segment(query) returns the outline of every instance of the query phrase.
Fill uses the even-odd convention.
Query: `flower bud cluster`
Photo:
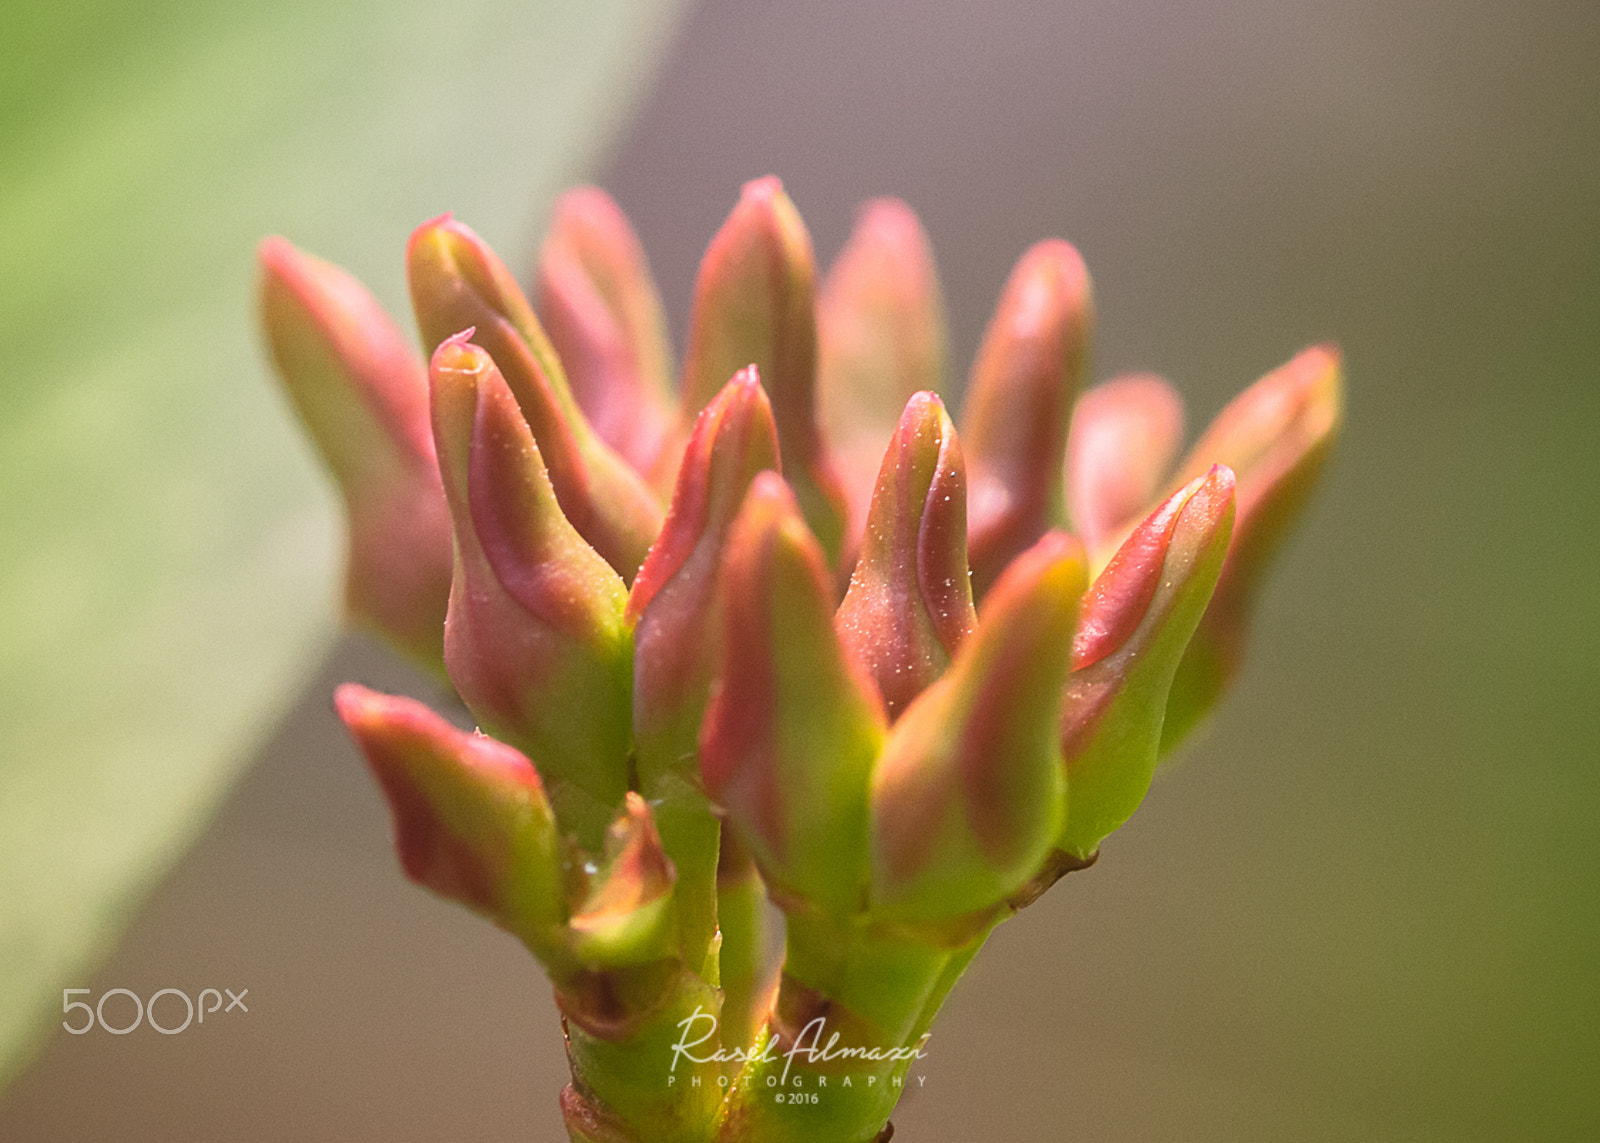
[[[1163,379],[1137,374],[1082,391],[1094,316],[1090,276],[1073,246],[1051,239],[1026,251],[1005,287],[968,382],[960,429],[947,411],[943,308],[929,243],[911,209],[892,199],[868,203],[838,263],[820,284],[805,224],[774,177],[749,183],[700,265],[681,383],[673,386],[662,308],[638,241],[616,204],[594,188],[565,195],[537,260],[535,309],[501,260],[469,228],[446,216],[417,228],[406,255],[420,354],[353,278],[275,238],[261,245],[263,324],[285,387],[343,494],[349,528],[348,613],[447,677],[482,731],[464,732],[414,702],[344,686],[336,704],[389,799],[406,875],[493,918],[547,963],[570,1021],[603,1046],[630,1043],[697,988],[716,991],[718,832],[731,829],[780,909],[856,932],[948,944],[1011,914],[1065,868],[1082,867],[1137,807],[1161,758],[1212,708],[1240,668],[1252,603],[1330,448],[1341,418],[1340,357],[1332,347],[1310,348],[1242,393],[1181,460],[1182,402]],[[709,1138],[715,1126],[628,1093],[625,1068],[575,1042],[569,1123],[604,1121],[643,1138]],[[678,1125],[665,1132],[628,1118],[659,1115]]]

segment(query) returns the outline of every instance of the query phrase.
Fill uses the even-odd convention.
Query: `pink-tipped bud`
[[[1073,644],[1073,665],[1062,713],[1061,740],[1067,775],[1068,813],[1057,847],[1081,860],[1095,853],[1102,839],[1124,823],[1142,801],[1153,776],[1172,679],[1216,585],[1234,522],[1235,483],[1232,471],[1220,464],[1179,490],[1134,529],[1086,594]]]
[[[687,423],[736,371],[755,363],[772,403],[784,468],[806,518],[833,563],[837,563],[844,541],[846,506],[842,487],[824,447],[816,412],[817,334],[815,308],[816,271],[809,233],[778,179],[769,176],[746,184],[736,207],[712,241],[702,261],[696,283],[682,391],[683,418]]]
[[[503,374],[534,436],[564,514],[576,529],[623,577],[633,577],[662,521],[661,504],[640,476],[596,435],[573,398],[557,356],[525,297],[504,265],[474,232],[447,216],[421,225],[412,235],[407,250],[407,268],[414,310],[428,352],[465,329],[474,328],[476,342],[490,355]]]
[[[351,619],[382,634],[405,652],[436,670],[442,670],[442,630],[450,577],[450,528],[429,428],[426,369],[387,314],[359,282],[338,267],[305,254],[282,238],[267,238],[259,246],[261,315],[274,363],[299,416],[341,490],[349,535],[344,599]]]
[[[1062,475],[1070,416],[1083,372],[1093,320],[1090,281],[1078,251],[1065,241],[1047,240],[1027,250],[1011,274],[987,330],[973,369],[964,411],[962,437],[970,466],[969,551],[977,591],[984,592],[1010,560],[1050,529],[1065,524]]]
[[[830,912],[846,916],[861,908],[867,876],[867,785],[884,733],[884,717],[874,688],[840,645],[834,629],[832,580],[822,550],[802,519],[794,496],[776,473],[760,473],[753,483],[727,541],[721,580],[723,631],[717,679],[700,740],[701,771],[708,794],[725,809],[777,896],[799,896]]]
[[[778,443],[771,408],[753,366],[740,371],[699,414],[683,457],[667,519],[632,588],[627,612],[634,621],[634,730],[638,771],[646,789],[653,788],[653,777],[667,769],[685,771],[697,782],[696,742],[713,675],[718,640],[717,583],[727,536],[752,481],[760,471],[778,468]]]
[[[878,198],[865,203],[858,212],[853,233],[826,277],[818,304],[820,418],[851,501],[851,519],[857,528],[866,515],[884,446],[907,400],[919,390],[940,391],[945,386],[947,354],[944,310],[931,246],[913,210],[898,198]]]
[[[594,843],[626,791],[632,643],[625,618],[626,589],[616,573],[564,518],[532,435],[505,380],[483,348],[455,338],[440,345],[432,361],[433,419],[441,470],[455,528],[456,564],[445,636],[445,660],[458,692],[486,729],[526,751],[541,766],[564,822]]]
[[[1255,597],[1282,543],[1301,515],[1336,439],[1343,415],[1342,359],[1336,347],[1325,345],[1307,349],[1251,386],[1218,415],[1179,469],[1184,480],[1218,462],[1232,467],[1238,479],[1238,513],[1229,550],[1215,593],[1174,680],[1163,739],[1163,751],[1174,747],[1226,691],[1242,664]]]
[[[910,398],[884,456],[867,520],[861,553],[835,622],[842,642],[875,680],[892,719],[948,668],[951,659],[976,622],[966,555],[966,472],[960,444],[941,400],[925,391]]]
[[[1126,529],[1146,511],[1164,485],[1183,438],[1184,422],[1182,399],[1167,381],[1154,375],[1140,374],[1116,378],[1085,392],[1076,403],[1069,433],[1066,468],[1068,506],[1075,529],[1093,556],[1105,549],[1107,559]]]
[[[960,650],[948,674],[921,695],[895,725],[873,776],[873,910],[879,917],[928,922],[987,909],[1007,898],[1037,873],[1062,826],[1065,790],[1058,737],[1062,687],[1067,674],[1078,603],[1084,587],[1085,561],[1081,544],[1065,533],[1050,532],[1010,565],[986,600],[978,627]]]
[[[596,187],[581,187],[564,193],[556,202],[554,218],[538,259],[537,308],[578,404],[600,437],[642,473],[651,471],[674,424],[675,410],[671,392],[671,360],[663,309],[641,245],[623,213],[609,195]]]
[[[553,815],[534,765],[518,751],[483,735],[459,731],[414,699],[382,695],[352,683],[337,689],[334,699],[339,715],[362,750],[390,805],[401,864],[409,879],[491,917],[545,959],[559,957],[566,917],[561,846]]]
[[[615,967],[661,959],[670,954],[677,931],[670,913],[670,900],[677,873],[663,848],[647,803],[639,794],[629,791],[621,813],[607,830],[603,865],[591,883],[585,900],[570,919],[575,954],[588,966]]]

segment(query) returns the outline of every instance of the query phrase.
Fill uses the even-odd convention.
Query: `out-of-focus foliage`
[[[556,189],[579,176],[642,87],[676,5],[670,0],[615,0],[507,5],[361,0],[238,6],[207,0],[97,3],[11,0],[0,11],[0,639],[0,1078],[11,1075],[62,987],[78,987],[146,889],[188,841],[333,632],[338,547],[331,497],[270,384],[252,325],[253,250],[260,234],[278,230],[353,267],[396,312],[403,312],[399,243],[420,217],[456,208],[509,247],[530,235]]]

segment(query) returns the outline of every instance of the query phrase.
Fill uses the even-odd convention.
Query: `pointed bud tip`
[[[407,743],[422,745],[441,755],[448,754],[506,765],[527,785],[541,786],[538,774],[529,760],[512,747],[482,734],[459,729],[424,704],[412,698],[375,691],[360,684],[347,682],[336,687],[334,694],[335,709],[341,720],[365,749],[393,749]]]
[[[441,214],[428,219],[416,227],[412,233],[411,240],[416,241],[419,237],[435,231],[455,229],[471,232],[464,224],[457,222],[452,211],[447,211]]]
[[[435,350],[431,363],[433,369],[452,372],[479,372],[490,363],[489,355],[480,347],[470,343],[477,329],[471,326],[444,339]]]
[[[926,389],[912,394],[907,400],[884,455],[879,474],[880,481],[898,471],[899,467],[907,464],[925,466],[930,469],[924,478],[931,477],[936,481],[952,463],[960,463],[960,449],[955,430],[944,403],[937,393]]]
[[[762,387],[755,364],[740,369],[698,415],[682,459],[667,517],[633,584],[628,603],[628,620],[636,621],[663,586],[678,572],[710,531],[720,538],[736,514],[755,471],[776,469],[779,463],[777,436],[770,403]]]
[[[1247,488],[1272,483],[1330,440],[1343,416],[1342,354],[1330,343],[1309,347],[1244,390],[1215,418],[1190,453],[1184,470],[1197,475],[1201,466],[1222,458],[1239,471]]]
[[[1327,433],[1336,427],[1343,414],[1343,354],[1335,343],[1324,343],[1306,350],[1299,359],[1310,380],[1306,382],[1308,405],[1318,423],[1312,426],[1313,433],[1319,435]]]
[[[914,431],[919,438],[929,431],[942,434],[944,425],[948,418],[944,403],[938,394],[929,390],[916,391],[908,400],[902,419],[902,426],[909,422],[915,426]]]
[[[1183,508],[1180,526],[1212,532],[1221,524],[1226,513],[1230,508],[1236,489],[1236,474],[1227,464],[1216,463],[1196,482],[1198,486],[1189,496]]]
[[[754,362],[737,371],[730,380],[727,388],[740,395],[741,399],[749,399],[751,392],[762,392],[759,370]]]
[[[285,238],[278,235],[269,235],[259,241],[257,247],[257,261],[264,268],[280,272],[282,267],[294,257],[297,249]]]
[[[1087,288],[1089,278],[1086,264],[1081,254],[1074,244],[1064,239],[1052,237],[1037,242],[1025,253],[1023,264],[1035,272],[1047,269],[1057,272],[1065,284],[1081,288]]]
[[[592,185],[581,185],[568,189],[558,196],[553,209],[552,235],[560,234],[569,226],[597,226],[610,228],[614,221],[622,217],[622,213],[612,196],[600,187]]]
[[[1008,320],[1015,336],[1032,337],[1047,332],[1053,323],[1083,319],[1092,306],[1092,286],[1087,266],[1081,254],[1073,244],[1061,238],[1049,238],[1036,243],[1023,254],[1008,281],[996,317]]]
[[[1231,531],[1235,497],[1235,475],[1229,466],[1214,463],[1205,475],[1197,477],[1171,496],[1134,529],[1087,592],[1073,650],[1073,670],[1083,670],[1121,647],[1140,625],[1163,580],[1171,571],[1169,565],[1174,554],[1186,556],[1190,567],[1199,563],[1199,556],[1217,542],[1225,544]]]
[[[785,194],[781,179],[775,175],[766,175],[746,182],[741,189],[741,200],[753,202],[763,202],[773,200]]]
[[[415,308],[417,303],[419,270],[429,276],[443,276],[443,281],[463,276],[480,294],[500,274],[506,273],[487,244],[474,230],[448,212],[420,224],[414,229],[407,242],[406,259]],[[423,324],[423,312],[418,310],[419,323]]]
[[[356,683],[347,682],[337,686],[334,692],[334,704],[339,717],[350,728],[372,726],[382,715],[387,697]]]
[[[920,253],[924,246],[924,231],[914,210],[906,202],[896,197],[884,196],[865,201],[858,210],[856,224],[859,230],[872,234],[876,240],[886,245]]]
[[[1337,344],[1329,342],[1314,345],[1302,351],[1281,368],[1285,387],[1298,401],[1297,415],[1308,420],[1307,429],[1310,434],[1317,435],[1327,431],[1342,413],[1342,395],[1343,355]]]
[[[1060,238],[1042,239],[1024,253],[1010,277],[995,316],[1005,335],[1020,346],[1045,337],[1052,341],[1052,357],[1082,357],[1087,322],[1092,319],[1092,287],[1086,263],[1074,245]],[[1076,395],[1077,378],[1073,367],[1069,400]]]

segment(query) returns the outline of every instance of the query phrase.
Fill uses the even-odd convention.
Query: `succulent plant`
[[[1089,277],[1075,249],[1055,239],[1029,249],[1007,283],[967,386],[961,435],[947,412],[943,313],[933,261],[916,216],[894,199],[871,202],[820,290],[807,231],[777,179],[749,183],[699,268],[682,379],[673,386],[663,312],[637,239],[613,201],[594,188],[563,196],[537,263],[537,308],[482,240],[449,216],[420,226],[406,260],[422,356],[354,279],[276,238],[260,246],[262,316],[273,357],[296,409],[340,488],[348,514],[348,616],[449,681],[481,729],[467,733],[414,700],[341,686],[335,703],[391,804],[402,867],[410,878],[483,914],[522,940],[547,969],[561,1013],[573,1080],[561,1097],[567,1132],[579,1143],[853,1143],[884,1138],[904,1077],[944,999],[988,935],[1069,871],[1084,868],[1142,800],[1157,765],[1216,703],[1240,666],[1254,593],[1325,460],[1341,418],[1340,357],[1331,347],[1310,348],[1239,395],[1180,462],[1182,403],[1159,377],[1124,376],[1080,394],[1093,319]],[[784,955],[769,964],[765,901],[783,914]]]

